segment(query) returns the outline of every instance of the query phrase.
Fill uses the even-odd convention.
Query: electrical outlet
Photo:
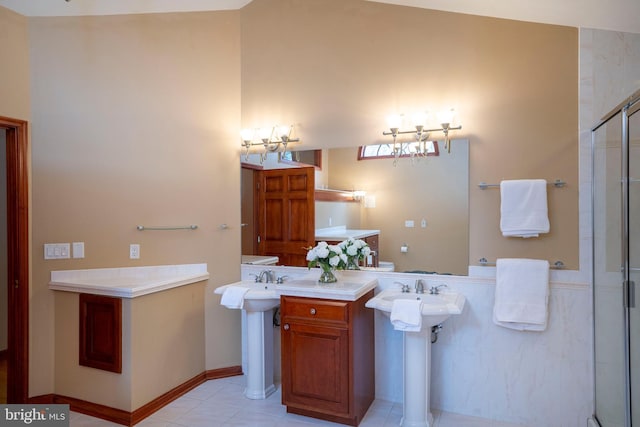
[[[130,253],[129,255],[130,259],[139,259],[140,257],[140,245],[138,244],[130,244]]]
[[[405,227],[408,228],[413,228],[415,225],[413,220],[405,220]]]

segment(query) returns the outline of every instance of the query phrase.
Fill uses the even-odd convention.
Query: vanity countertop
[[[363,239],[375,235],[380,234],[380,230],[366,229],[348,229],[344,226],[336,226],[338,227],[333,227],[318,229],[315,230],[315,237],[316,241],[329,240],[327,241],[344,240],[349,238],[356,239]]]
[[[323,284],[319,284],[318,280],[320,273],[319,268],[318,271],[314,271],[308,275],[301,278],[287,281],[281,284],[276,284],[276,292],[280,295],[351,301],[355,301],[376,287],[378,282],[374,276],[361,271],[336,271],[334,273],[338,279],[336,283]]]
[[[53,290],[101,295],[125,298],[133,298],[209,279],[209,274],[207,270],[207,264],[184,264],[182,265],[172,265],[97,269],[75,270],[52,271],[48,289]]]

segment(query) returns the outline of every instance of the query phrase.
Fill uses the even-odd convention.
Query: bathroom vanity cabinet
[[[372,290],[355,301],[350,301],[292,296],[281,296],[282,401],[289,412],[355,426],[359,424],[374,399],[375,392],[374,359],[374,313],[364,305],[374,295]]]

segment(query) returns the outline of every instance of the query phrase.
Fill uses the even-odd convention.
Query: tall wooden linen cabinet
[[[374,296],[372,290],[355,301],[334,300],[281,295],[282,403],[287,406],[287,412],[318,418],[349,425],[358,426],[375,397],[374,350],[374,310],[365,307],[365,302]]]

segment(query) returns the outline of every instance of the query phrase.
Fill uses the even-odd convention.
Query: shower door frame
[[[595,147],[596,143],[595,132],[617,115],[621,113],[621,192],[622,206],[621,249],[622,263],[621,267],[623,284],[624,337],[625,397],[625,427],[632,427],[632,406],[630,342],[630,309],[635,307],[635,284],[631,279],[630,250],[630,219],[629,166],[630,162],[629,155],[630,150],[629,117],[635,114],[640,114],[640,90],[638,90],[601,119],[598,124],[591,129],[592,151],[592,233],[595,237],[595,178]],[[596,249],[594,240],[593,251],[594,258],[592,275],[594,282],[592,287],[593,317],[593,334],[594,346],[593,350],[594,376],[594,419],[598,420],[596,411],[596,347],[596,318],[595,314],[596,294],[596,272],[595,253]]]

